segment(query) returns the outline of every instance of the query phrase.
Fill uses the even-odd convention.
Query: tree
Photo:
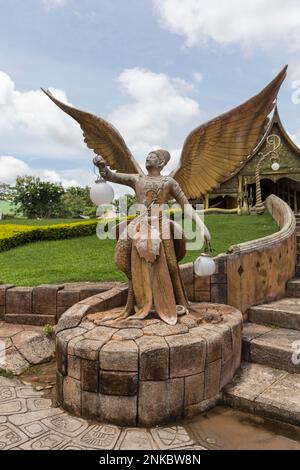
[[[123,196],[122,195],[119,199],[115,199],[113,203],[116,213],[122,215],[128,215],[131,206],[135,204],[136,204],[136,196],[131,194],[127,194]]]
[[[27,218],[48,218],[60,216],[62,208],[61,202],[61,198],[64,193],[64,189],[60,183],[54,183],[43,181],[36,177],[30,176],[23,177],[17,177],[16,184],[9,199],[13,201],[18,207],[17,212],[24,214]]]
[[[8,199],[8,198],[11,193],[11,186],[8,184],[4,183],[0,183],[0,200],[4,200]]]
[[[78,217],[81,215],[96,216],[96,207],[92,203],[90,197],[90,189],[88,186],[84,187],[73,186],[66,189],[63,195],[61,200],[63,207],[64,216],[71,217]]]

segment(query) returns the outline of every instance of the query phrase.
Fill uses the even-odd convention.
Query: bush
[[[22,245],[26,243],[49,240],[60,240],[70,238],[93,235],[96,233],[96,228],[99,222],[104,224],[108,226],[108,223],[104,220],[89,220],[89,221],[69,223],[70,224],[63,224],[39,226],[27,226],[8,224],[0,226],[0,252],[6,251],[12,248]],[[113,220],[117,223],[127,218],[117,218]],[[105,225],[104,230],[108,230]],[[134,217],[128,217],[129,220]]]

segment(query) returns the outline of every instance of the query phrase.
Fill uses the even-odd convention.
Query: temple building
[[[262,195],[263,200],[272,193],[276,195],[288,203],[296,214],[300,209],[300,148],[293,142],[284,128],[280,119],[277,107],[276,106],[272,118],[262,139],[247,159],[245,159],[230,177],[221,182],[220,186],[209,193],[205,194],[205,209],[212,211],[228,212],[249,213],[256,203],[256,198],[255,175],[259,175]]]

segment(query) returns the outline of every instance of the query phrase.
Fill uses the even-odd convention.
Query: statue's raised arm
[[[135,189],[136,183],[138,178],[138,174],[131,174],[115,172],[111,171],[106,162],[100,155],[93,158],[94,165],[98,168],[100,175],[107,181],[128,186],[129,186]]]

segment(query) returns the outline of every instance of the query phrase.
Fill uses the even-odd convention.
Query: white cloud
[[[199,82],[201,82],[203,79],[203,74],[200,72],[195,72],[194,71],[193,76],[194,81]]]
[[[300,50],[300,2],[296,0],[252,0],[248,2],[237,0],[228,0],[224,1],[216,0],[172,0],[152,0],[162,26],[169,31],[183,36],[187,47],[204,44],[210,39],[224,45],[239,44],[248,49],[255,47],[277,47],[284,44],[290,50]]]
[[[28,136],[40,138],[44,140],[47,138],[59,144],[63,144],[67,148],[83,149],[82,136],[79,126],[73,120],[69,118],[47,98],[41,90],[33,90],[22,92],[16,90],[14,83],[6,73],[0,71],[0,135],[8,137],[10,133],[16,139],[19,134],[25,134]],[[67,98],[65,92],[61,90],[51,89],[55,96],[66,102]]]
[[[81,169],[56,171],[48,169],[39,169],[33,168],[21,159],[11,156],[0,156],[0,183],[14,184],[17,177],[20,176],[31,176],[40,177],[42,180],[52,182],[61,182],[64,187],[90,185],[94,180],[92,173],[90,173]]]
[[[67,0],[42,0],[42,2],[44,6],[47,11],[65,6],[67,2]]]
[[[133,101],[128,104],[121,105],[110,114],[109,119],[121,132],[131,150],[139,161],[143,162],[146,154],[153,148],[166,146],[167,148],[174,145],[174,137],[181,133],[182,127],[196,120],[200,115],[198,103],[187,95],[193,89],[192,85],[179,78],[173,78],[165,74],[161,74],[136,67],[124,70],[119,76],[118,81],[122,89]]]

